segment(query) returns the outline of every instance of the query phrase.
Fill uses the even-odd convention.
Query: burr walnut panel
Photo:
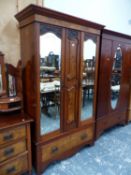
[[[8,131],[6,130],[1,131],[0,134],[0,145],[5,144],[20,138],[26,137],[26,130],[25,126],[20,126],[20,127],[9,129]]]
[[[0,148],[0,161],[2,161],[7,160],[7,159],[17,155],[25,151],[26,151],[26,141],[24,140],[22,141],[20,141],[14,144],[10,144],[10,145],[3,147],[5,148]]]
[[[23,172],[27,171],[28,167],[28,160],[27,155],[23,156],[22,156],[12,161],[12,160],[9,161],[3,165],[1,166],[0,164],[0,171],[1,175],[17,175]]]
[[[90,128],[82,130],[79,132],[77,132],[73,134],[71,134],[68,136],[62,137],[64,138],[59,139],[54,142],[47,144],[41,147],[42,156],[42,160],[43,162],[46,161],[51,160],[49,159],[55,158],[59,155],[73,148],[75,148],[75,147],[87,142],[93,139],[93,127],[88,127]]]
[[[75,115],[76,111],[75,113],[76,109],[75,105],[76,97],[76,89],[72,87],[73,88],[67,89],[66,94],[66,103],[65,101],[66,106],[65,104],[66,111],[67,121],[66,119],[67,124],[69,124],[75,121],[75,119],[76,113]]]

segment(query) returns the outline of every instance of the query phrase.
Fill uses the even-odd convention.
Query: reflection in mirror
[[[85,36],[84,43],[83,49],[84,47],[83,54],[83,71],[82,86],[81,93],[82,93],[81,97],[82,102],[80,103],[82,104],[81,109],[81,119],[82,121],[87,119],[93,116],[93,107],[94,89],[95,73],[96,49],[96,38],[97,37],[86,34]]]
[[[61,29],[56,27],[47,25],[41,24],[40,37],[40,94],[41,100],[40,98],[41,114],[41,121],[40,119],[41,125],[41,135],[57,130],[60,128],[60,83],[61,63]]]
[[[17,96],[16,95],[16,86],[15,77],[9,74],[8,77],[8,93],[9,97]]]
[[[3,89],[2,76],[2,67],[0,63],[0,93],[2,93]]]
[[[122,53],[120,45],[119,45],[116,50],[114,57],[112,70],[111,81],[111,105],[114,110],[116,108],[119,96],[120,88],[121,73],[122,71]]]

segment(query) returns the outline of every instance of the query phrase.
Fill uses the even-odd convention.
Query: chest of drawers
[[[32,167],[31,164],[31,151],[30,124],[31,120],[29,119],[25,119],[22,114],[20,117],[19,115],[11,116],[12,115],[7,115],[5,116],[0,117],[0,175],[20,175],[26,172],[28,172],[29,175],[31,175],[31,171]]]

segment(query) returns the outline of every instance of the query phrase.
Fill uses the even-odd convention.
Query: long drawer
[[[0,164],[0,175],[20,175],[22,173],[27,171],[28,169],[28,160],[27,155],[23,156],[22,156],[12,161],[7,161],[9,162],[5,164],[1,166]]]
[[[89,127],[89,128],[83,130],[76,133],[74,133],[72,134],[59,139],[58,140],[51,143],[45,145],[41,147],[42,157],[42,161],[44,162],[51,159],[52,158],[56,157],[56,156],[73,148],[82,144],[83,143],[85,143],[93,139],[93,127]]]
[[[20,141],[14,144],[10,144],[10,145],[0,149],[0,162],[4,161],[5,160],[14,156],[18,155],[18,154],[23,152],[26,151],[26,142],[27,141],[24,140]]]
[[[0,145],[8,143],[11,141],[24,137],[26,137],[26,127],[24,126],[19,126],[21,127],[11,128],[13,129],[4,130],[0,132]]]

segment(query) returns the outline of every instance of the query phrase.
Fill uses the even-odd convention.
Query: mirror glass
[[[16,86],[15,77],[9,74],[8,75],[8,93],[9,97],[17,96],[16,95]]]
[[[121,46],[119,45],[116,50],[115,54],[114,54],[112,70],[111,81],[111,106],[114,110],[116,108],[119,96],[120,88],[121,73],[122,71],[122,53]]]
[[[2,76],[2,67],[0,63],[0,93],[2,93],[3,89]]]
[[[81,119],[82,121],[87,119],[93,116],[93,108],[94,90],[95,72],[96,53],[96,37],[94,36],[88,35],[90,34],[85,34],[83,49],[83,63],[82,80],[81,97]]]
[[[40,104],[41,110],[40,108],[41,114],[41,118],[40,122],[41,128],[41,135],[49,133],[59,129],[60,127],[60,92],[61,84],[60,80],[61,68],[61,28],[56,27],[51,25],[43,24],[41,24],[40,27]]]

